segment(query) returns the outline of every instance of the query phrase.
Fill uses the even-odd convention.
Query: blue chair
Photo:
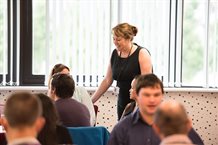
[[[106,128],[101,126],[96,126],[98,127],[67,127],[68,129],[74,144],[79,145],[106,145],[110,134]]]

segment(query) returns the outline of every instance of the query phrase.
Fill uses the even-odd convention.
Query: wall
[[[167,100],[171,99],[176,100],[184,104],[193,123],[193,126],[195,129],[197,131],[204,141],[205,145],[217,145],[218,143],[218,131],[217,133],[218,127],[218,91],[204,91],[206,92],[198,91],[189,91],[183,90],[178,92],[178,90],[170,90],[165,92],[165,95],[164,99]],[[97,125],[100,126],[105,126],[110,131],[112,130],[117,121],[116,108],[116,101],[117,97],[113,92],[109,91],[108,92],[104,94],[96,104],[98,105],[99,109],[99,111],[97,117]],[[29,90],[30,92],[37,93],[39,92],[46,93],[46,89],[45,88],[41,89],[35,88],[9,89],[11,88],[5,89],[1,89],[0,87],[0,103],[4,103],[5,101],[7,96],[13,92],[15,92],[21,90]],[[89,91],[90,95],[92,95],[94,91]]]

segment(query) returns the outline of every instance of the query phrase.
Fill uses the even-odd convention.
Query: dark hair
[[[165,110],[167,109],[163,109],[163,107],[158,107],[154,115],[154,122],[158,127],[161,130],[159,131],[165,135],[163,136],[167,136],[175,134],[187,134],[188,130],[187,126],[188,120],[188,116],[183,105],[179,104],[178,105],[178,110],[173,110],[172,108]]]
[[[69,98],[73,96],[75,89],[75,84],[73,79],[70,75],[66,74],[56,74],[52,76],[51,89],[54,90],[55,90],[55,94],[60,98],[64,99],[65,98]]]
[[[10,126],[13,127],[17,128],[25,126],[32,126],[35,122],[37,118],[41,116],[42,112],[42,108],[41,103],[38,98],[34,95],[27,92],[18,92],[20,93],[15,93],[10,96],[9,97],[6,102],[4,110],[4,114]]]
[[[68,69],[66,70],[70,71],[69,67],[66,66],[66,65],[59,63],[60,64],[56,64],[52,69],[49,77],[48,85],[49,87],[50,81],[53,75],[62,71],[65,69]]]
[[[136,86],[138,79],[140,76],[141,75],[137,75],[133,78],[132,82],[134,80],[135,81],[134,84],[134,88],[135,90]]]
[[[112,31],[115,36],[121,37],[125,39],[130,39],[132,42],[134,35],[135,37],[138,31],[138,29],[134,26],[131,25],[127,23],[122,23],[120,24],[119,24],[112,29]]]
[[[59,63],[61,64],[56,64],[53,68],[51,72],[51,76],[55,74],[56,73],[58,73],[64,70],[64,69],[68,69],[66,70],[70,71],[69,67],[66,66],[66,65]]]
[[[154,74],[146,74],[144,75],[140,75],[137,80],[136,87],[136,92],[138,95],[141,88],[152,87],[152,88],[156,87],[160,87],[162,92],[163,93],[164,93],[163,86],[163,84],[161,80]]]
[[[56,109],[53,103],[49,97],[44,94],[40,93],[41,94],[36,94],[40,100],[42,104],[43,113],[42,114],[46,121],[44,126],[41,131],[40,131],[38,135],[38,139],[42,145],[57,145],[58,143],[57,139],[56,126],[58,122],[58,117]]]

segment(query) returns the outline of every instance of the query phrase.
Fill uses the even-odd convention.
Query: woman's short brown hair
[[[122,23],[120,24],[119,24],[112,29],[112,33],[116,36],[121,37],[125,39],[130,39],[132,42],[134,35],[135,37],[138,31],[137,27],[131,25],[127,23]]]

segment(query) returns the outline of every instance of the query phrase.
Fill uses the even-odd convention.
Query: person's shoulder
[[[136,45],[139,52],[140,53],[146,53],[150,55],[150,52],[147,48],[137,44],[138,43],[134,43],[134,45]]]
[[[188,136],[194,144],[200,145],[204,145],[203,141],[199,135],[194,129],[195,128],[191,128],[188,134]]]
[[[128,115],[122,119],[115,125],[114,129],[120,130],[118,129],[128,130],[129,127],[132,126],[133,120],[133,116],[134,115],[130,114]]]
[[[112,54],[112,58],[113,57],[118,55],[117,49],[114,49],[112,52],[111,56]]]
[[[141,54],[145,54],[150,56],[150,52],[147,48],[143,47],[141,49],[140,47],[139,53]]]
[[[86,89],[82,86],[77,86],[76,85],[75,90],[82,91],[86,91]]]
[[[71,105],[73,107],[79,107],[86,108],[86,106],[80,102],[73,98],[68,98],[66,99],[62,99],[62,104],[67,105]]]
[[[67,132],[68,132],[68,130],[65,126],[61,125],[56,125],[56,128],[57,132],[64,132],[62,131]]]

